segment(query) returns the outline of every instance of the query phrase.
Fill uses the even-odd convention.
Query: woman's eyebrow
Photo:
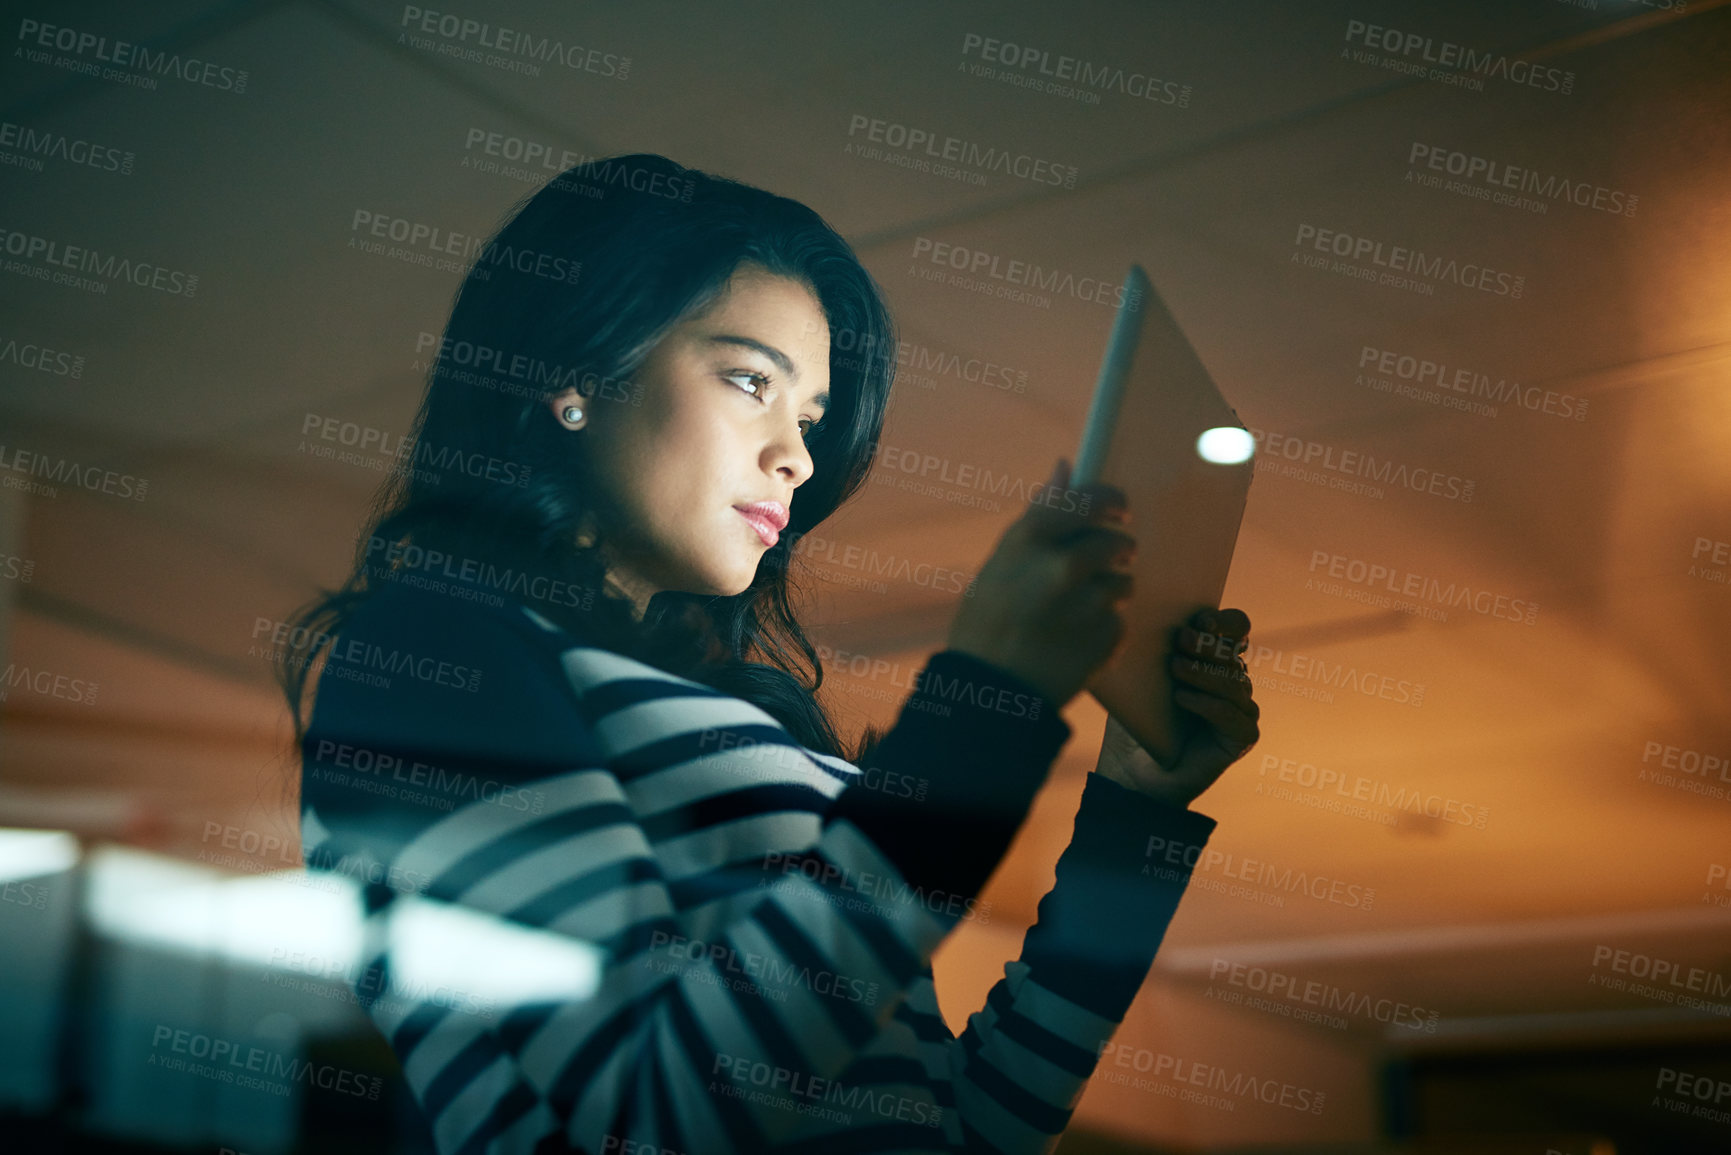
[[[792,362],[782,351],[773,346],[746,336],[729,334],[719,334],[708,337],[708,343],[734,345],[752,349],[761,353],[767,357],[793,381],[799,381],[799,372]],[[817,394],[812,399],[814,403],[821,406],[827,411],[831,395],[825,391]]]
[[[759,352],[768,357],[773,363],[793,380],[797,380],[799,375],[791,360],[781,351],[775,347],[746,336],[726,334],[717,334],[708,338],[709,343],[734,345],[749,348]]]

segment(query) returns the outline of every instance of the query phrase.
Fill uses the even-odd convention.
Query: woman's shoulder
[[[670,798],[685,802],[771,784],[805,786],[831,796],[860,773],[844,760],[806,749],[768,713],[742,699],[599,646],[585,645],[531,608],[519,604],[450,605],[406,591],[381,591],[356,607],[337,632],[318,685],[302,756],[302,806],[338,844],[362,829],[380,845],[402,846],[447,813],[475,802],[534,800],[549,784],[582,778],[603,795],[661,810]],[[503,809],[484,807],[493,819],[511,818]]]
[[[569,764],[598,754],[572,689],[561,671],[559,637],[528,617],[519,606],[474,604],[415,589],[387,585],[355,603],[332,634],[318,675],[305,747],[310,755],[316,743],[338,742],[364,748],[425,751],[448,757],[508,757],[530,763],[549,762]]]
[[[762,743],[803,749],[771,714],[739,697],[605,647],[588,644],[529,605],[513,599],[470,600],[408,587],[386,586],[359,604],[335,634],[315,695],[312,730],[412,729],[468,752],[512,746],[567,760],[577,747],[601,766],[656,743],[684,743],[694,757],[743,744]],[[841,760],[807,751],[835,774],[854,769]]]
[[[481,589],[472,583],[440,582],[433,588],[387,581],[374,590],[347,619],[340,636],[363,638],[376,645],[384,634],[394,643],[417,638],[424,644],[471,653],[486,649],[517,652],[519,658],[531,659],[531,668],[543,673],[557,669],[565,682],[580,690],[623,680],[659,681],[697,693],[710,692],[708,687],[606,647],[585,641],[527,600]]]

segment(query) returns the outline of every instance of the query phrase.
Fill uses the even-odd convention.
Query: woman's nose
[[[791,432],[784,430],[766,450],[773,456],[773,468],[788,477],[791,484],[797,486],[808,480],[814,469],[814,464],[796,419],[791,425]]]

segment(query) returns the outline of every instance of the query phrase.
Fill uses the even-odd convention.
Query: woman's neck
[[[634,616],[636,620],[641,621],[645,612],[647,604],[655,591],[644,588],[627,574],[610,565],[604,581],[610,591],[630,601],[634,607]]]
[[[601,549],[606,568],[604,583],[607,591],[623,598],[633,604],[635,620],[641,621],[649,601],[657,591],[652,584],[633,573],[628,565],[617,556],[610,543],[603,543]],[[577,534],[577,544],[584,548],[592,547],[598,539],[598,531],[593,511],[589,511],[585,516]]]

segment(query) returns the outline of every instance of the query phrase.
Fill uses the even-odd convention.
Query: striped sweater
[[[393,585],[370,599],[347,621],[322,670],[302,757],[303,854],[310,867],[362,874],[366,927],[355,993],[395,1052],[442,1153],[586,1151],[592,1155],[722,1152],[1050,1152],[1146,973],[1178,903],[1197,853],[1163,853],[1150,872],[1150,847],[1201,847],[1215,823],[1090,774],[1067,846],[1020,951],[957,1038],[939,1014],[929,959],[962,920],[991,917],[976,895],[1005,852],[1071,729],[1049,702],[1007,671],[956,650],[930,656],[896,722],[862,767],[803,747],[768,714],[743,700],[574,639],[518,600],[491,605]],[[489,997],[403,978],[455,960],[491,977]],[[406,907],[460,913],[443,938],[406,947]],[[517,981],[536,968],[565,982],[578,968],[588,958],[592,982],[581,990]],[[503,927],[515,940],[464,932],[482,921]]]

